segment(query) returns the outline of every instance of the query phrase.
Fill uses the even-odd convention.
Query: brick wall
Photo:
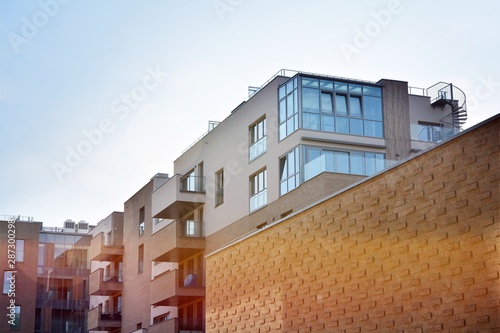
[[[213,332],[445,332],[500,332],[500,230],[499,203],[500,153],[499,148],[500,116],[399,166],[360,184],[231,246],[207,256],[207,332]]]

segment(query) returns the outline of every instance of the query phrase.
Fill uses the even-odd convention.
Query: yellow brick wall
[[[287,219],[225,249],[207,256],[207,332],[500,332],[500,229],[499,206],[500,151],[499,147],[500,117],[405,163]]]

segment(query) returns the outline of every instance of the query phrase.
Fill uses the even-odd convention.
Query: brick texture
[[[207,327],[208,332],[500,332],[500,232],[499,203],[500,153],[499,146],[500,118],[496,117],[485,124],[356,186],[207,257]]]

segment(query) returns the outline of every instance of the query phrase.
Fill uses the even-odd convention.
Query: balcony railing
[[[88,313],[88,330],[99,330],[106,331],[122,327],[121,326],[121,312],[117,310],[115,311],[109,311],[103,310],[102,304],[99,304],[98,306],[92,309]]]
[[[251,161],[266,152],[266,135],[259,140],[252,144],[249,148],[249,160]]]
[[[454,135],[458,132],[455,128],[447,128],[440,126],[414,124],[413,124],[411,126],[411,139],[413,140],[429,142],[439,142],[445,139]]]
[[[91,246],[89,250],[89,255],[91,260],[98,261],[113,261],[124,255],[123,254],[124,249],[122,244],[110,242],[110,240],[106,238],[105,234],[101,232],[91,239]]]
[[[151,281],[150,290],[150,300],[152,305],[179,306],[205,296],[203,272],[199,271],[192,271],[170,270],[157,276]]]
[[[122,281],[122,275],[120,271],[115,274],[109,275],[105,274],[104,269],[100,268],[95,271],[90,275],[89,282],[89,294],[92,295],[110,296],[120,292],[123,290]]]
[[[185,177],[181,178],[180,190],[182,191],[193,192],[199,192],[204,193],[205,191],[205,177],[190,175]]]
[[[251,212],[260,208],[266,205],[267,203],[267,189],[265,189],[261,191],[250,197],[250,212]]]

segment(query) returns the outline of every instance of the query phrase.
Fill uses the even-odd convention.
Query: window
[[[144,270],[144,244],[141,244],[138,248],[138,273],[142,273]]]
[[[8,322],[12,331],[19,331],[20,329],[21,310],[21,306],[16,305],[14,309],[14,318],[9,317]]]
[[[15,282],[15,272],[13,271],[4,271],[3,288],[3,294],[9,294],[10,290],[11,282]]]
[[[266,120],[267,119],[263,118],[256,123],[250,126],[250,137],[249,156],[249,160],[251,161],[258,157],[266,152]]]
[[[17,239],[16,242],[16,248],[15,246],[16,252],[16,262],[23,262],[24,260],[24,242],[26,242],[22,239]]]
[[[254,211],[266,205],[267,203],[267,171],[268,170],[264,169],[255,174],[250,177],[250,212]]]
[[[302,85],[300,89],[302,105],[301,112],[302,128],[307,129],[375,137],[383,137],[382,94],[382,87],[356,84],[345,82],[336,82],[324,79],[319,80],[314,78],[302,77],[301,81]]]
[[[283,195],[296,188],[299,184],[299,149],[300,148],[296,147],[280,159],[280,194]]]
[[[371,175],[385,168],[385,158],[384,154],[367,152],[351,151],[340,151],[320,148],[316,147],[304,146],[305,151],[304,156],[304,180],[305,182],[323,172],[330,172],[363,175]]]
[[[217,171],[215,175],[215,205],[216,207],[220,205],[224,202],[224,170],[222,169],[218,171]]]
[[[298,95],[297,88],[298,80],[296,76],[295,78],[290,80],[279,88],[279,140],[282,140],[292,133],[298,129]]]
[[[139,236],[143,235],[145,231],[145,207],[142,207],[139,211]]]

